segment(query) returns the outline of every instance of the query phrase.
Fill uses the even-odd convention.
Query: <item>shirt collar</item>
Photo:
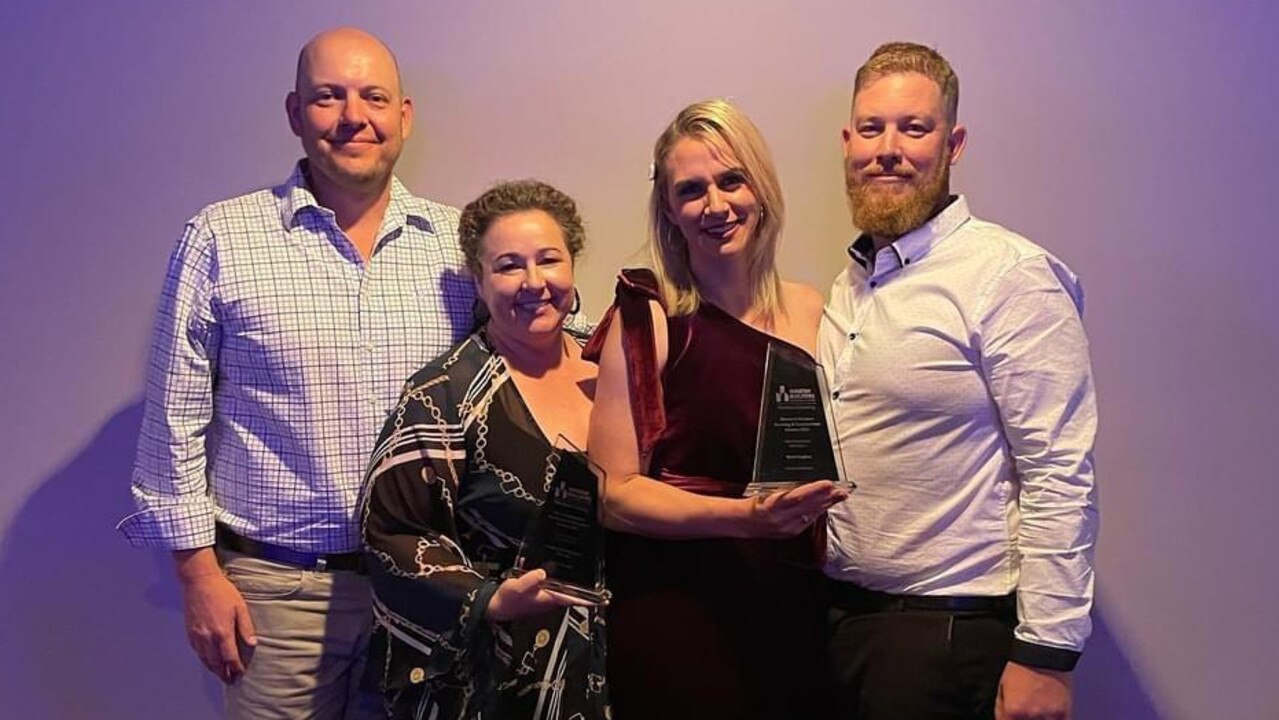
[[[377,236],[383,237],[402,228],[405,223],[410,223],[431,234],[435,234],[435,230],[421,201],[411,195],[398,178],[393,176],[391,181],[390,198]],[[321,205],[307,185],[307,159],[298,160],[289,178],[277,189],[276,195],[280,198],[279,205],[282,222],[285,228],[292,227],[297,214],[309,209],[318,212],[327,217],[333,217],[333,211]]]
[[[848,248],[848,254],[860,266],[877,276],[920,261],[935,247],[972,217],[965,196],[952,196],[948,206],[924,224],[899,238],[875,254],[873,241],[870,235],[863,233]]]

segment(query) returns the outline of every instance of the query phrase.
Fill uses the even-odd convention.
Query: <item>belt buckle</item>
[[[323,555],[317,556],[317,558],[313,568],[315,571],[322,572],[326,570],[327,564],[327,559]]]

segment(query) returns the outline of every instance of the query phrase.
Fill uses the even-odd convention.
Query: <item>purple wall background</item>
[[[1276,136],[1279,9],[1267,2],[930,3],[906,8],[858,2],[643,4],[622,7],[584,2],[403,3],[351,12],[338,2],[204,5],[68,2],[7,9],[0,33],[0,60],[9,77],[2,108],[0,390],[7,418],[0,445],[0,718],[213,718],[219,693],[186,648],[176,590],[164,555],[129,549],[111,526],[130,509],[127,492],[148,330],[167,254],[185,219],[207,202],[280,180],[299,151],[281,112],[298,45],[324,26],[353,22],[383,36],[397,50],[419,111],[400,175],[421,194],[460,204],[495,179],[541,175],[579,197],[593,237],[580,275],[589,310],[605,306],[614,268],[631,261],[640,240],[649,148],[655,135],[680,105],[711,95],[731,95],[755,117],[774,146],[792,210],[783,261],[788,274],[826,288],[851,230],[843,207],[837,141],[852,71],[878,41],[901,37],[935,44],[953,60],[964,82],[961,115],[971,130],[970,147],[956,180],[978,211],[1048,246],[1084,276],[1103,423],[1098,453],[1103,511],[1095,637],[1077,674],[1078,718],[1190,720],[1279,718],[1279,620],[1268,602],[1279,594],[1275,569],[1279,384],[1269,378],[1279,360],[1277,237],[1266,214],[1279,148]]]

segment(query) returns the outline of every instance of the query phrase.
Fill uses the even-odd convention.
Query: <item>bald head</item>
[[[338,28],[321,33],[307,43],[299,54],[294,91],[288,94],[285,105],[291,129],[300,138],[308,159],[313,192],[335,202],[338,192],[366,198],[387,193],[395,162],[412,127],[412,101],[404,95],[395,57],[385,44],[366,32],[352,28]]]
[[[295,76],[295,90],[301,90],[313,78],[313,70],[318,60],[331,57],[347,58],[352,62],[387,68],[393,73],[395,85],[393,91],[398,95],[404,93],[397,59],[388,46],[376,37],[360,29],[351,27],[342,27],[324,31],[316,35],[303,46],[299,53]],[[372,71],[375,67],[365,67],[364,72]]]

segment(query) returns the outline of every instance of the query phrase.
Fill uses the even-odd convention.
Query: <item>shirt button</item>
[[[836,390],[832,392],[832,399],[837,400],[838,400],[840,396],[840,390]]]
[[[848,339],[851,341],[856,340],[857,336],[859,335],[855,332],[850,332],[848,335]]]
[[[421,684],[425,679],[426,674],[423,668],[420,667],[416,667],[411,669],[409,676],[410,683],[415,684]]]
[[[877,288],[878,284],[879,284],[878,281],[871,281],[869,284],[871,288]]]

